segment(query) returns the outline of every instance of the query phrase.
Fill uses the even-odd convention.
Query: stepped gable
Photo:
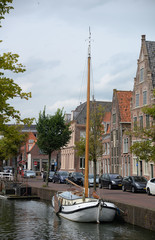
[[[152,74],[152,79],[153,89],[155,86],[155,41],[146,41],[146,46],[148,54],[149,64]]]
[[[117,91],[117,96],[119,108],[120,114],[120,122],[125,122],[123,123],[130,122],[131,122],[131,112],[130,107],[131,105],[132,91]]]
[[[78,112],[78,113],[74,119],[72,120],[74,120],[79,124],[86,124],[86,110],[87,106],[85,101],[84,103],[78,106],[75,111]],[[112,102],[96,101],[95,102],[97,106],[102,105],[102,107],[104,107],[105,112],[111,112],[112,106]],[[91,112],[92,105],[92,101],[90,101],[90,110]]]

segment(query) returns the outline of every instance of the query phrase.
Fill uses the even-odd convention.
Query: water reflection
[[[151,240],[155,239],[155,233],[151,231],[145,230],[141,228],[135,227],[131,225],[114,222],[109,224],[98,224],[88,223],[90,224],[78,223],[72,222],[62,218],[60,218],[54,213],[50,203],[49,202],[35,201],[18,201],[0,200],[0,239],[3,240],[7,239],[12,240],[22,240],[20,239],[29,240],[34,239],[39,240],[45,239],[60,240],[75,240],[79,239],[86,240],[98,240],[102,239],[107,240],[119,239],[120,240],[124,239],[145,240]]]

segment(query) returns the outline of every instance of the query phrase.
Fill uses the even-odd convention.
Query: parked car
[[[142,176],[126,176],[128,177],[124,177],[122,183],[122,190],[124,191],[128,190],[134,193],[135,192],[146,192],[146,188],[147,180]]]
[[[94,185],[94,174],[89,174],[88,177],[88,181],[89,187],[93,187]],[[100,185],[99,184],[99,175],[96,175],[96,186]]]
[[[71,172],[70,174],[69,172],[68,178],[69,180],[79,185],[83,185],[83,181],[84,175],[80,172]]]
[[[114,173],[106,173],[108,174],[103,174],[99,179],[99,188],[107,188],[111,189],[116,188],[114,189],[118,188],[118,189],[122,187],[122,176],[118,174]]]
[[[36,172],[32,170],[25,170],[24,173],[24,178],[35,178],[36,176]]]
[[[49,174],[49,176],[48,181],[51,182],[53,181],[53,177],[55,173],[54,171],[50,171]],[[46,177],[47,173],[45,170],[43,173],[43,181],[45,182],[46,181]]]
[[[68,178],[69,173],[66,171],[59,171],[55,172],[53,176],[53,181],[52,179],[53,183],[57,183],[55,182],[60,183],[66,183],[66,178]]]
[[[155,178],[153,178],[151,179],[147,182],[146,188],[146,191],[148,195],[155,195]]]
[[[13,167],[11,166],[5,166],[4,165],[3,170],[5,173],[11,172],[9,173],[13,173]]]

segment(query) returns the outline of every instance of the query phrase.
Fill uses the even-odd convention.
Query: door
[[[144,175],[143,174],[142,168],[143,166],[142,165],[142,161],[140,161],[140,176]]]

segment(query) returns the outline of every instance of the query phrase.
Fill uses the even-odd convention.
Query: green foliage
[[[21,130],[22,130],[21,126],[17,125],[9,125],[11,126],[6,126],[4,133],[3,131],[3,136],[0,140],[0,159],[3,160],[7,160],[10,158],[14,158],[15,160],[15,164],[14,168],[15,172],[14,178],[16,182],[17,178],[17,156],[19,155],[21,146],[25,143],[28,136],[27,133],[22,133]]]
[[[45,114],[45,107],[42,114],[40,111],[39,117],[36,128],[38,133],[37,138],[37,143],[39,147],[44,153],[48,154],[56,150],[60,150],[61,147],[65,146],[68,142],[70,138],[71,132],[69,129],[69,124],[65,124],[64,116],[62,110],[58,109],[55,115],[52,116],[48,115]]]
[[[7,12],[8,14],[10,10],[14,8],[10,5],[8,4],[12,4],[13,0],[0,0],[0,28],[1,26],[1,20],[4,19],[4,16]]]
[[[152,142],[153,141],[148,140],[144,140],[146,141],[136,142],[131,146],[131,151],[140,159],[138,160],[142,160],[149,161],[155,159],[155,146],[153,149]]]
[[[21,117],[20,112],[10,105],[9,100],[15,98],[20,97],[18,98],[29,100],[27,99],[31,98],[31,93],[26,93],[22,92],[22,89],[16,84],[12,78],[9,78],[4,75],[5,71],[10,71],[13,73],[21,73],[25,72],[25,68],[22,64],[18,63],[19,54],[13,54],[10,52],[7,53],[0,54],[0,132],[4,132],[5,124],[7,123],[12,119],[14,119],[17,123],[21,122],[25,124],[32,124],[32,123],[34,119],[27,118],[23,119],[21,119]],[[0,28],[1,26],[1,20],[4,19],[4,14],[9,13],[10,9],[14,9],[13,8],[10,4],[12,4],[12,0],[0,0]]]
[[[102,154],[102,135],[104,132],[102,122],[104,114],[104,108],[100,105],[98,106],[97,107],[95,102],[93,102],[92,105],[90,116],[90,123],[89,142],[89,160],[96,162],[98,157],[100,157]],[[81,138],[80,141],[76,142],[75,145],[75,149],[78,151],[76,152],[78,156],[84,156],[85,154],[85,138]]]
[[[96,102],[92,102],[92,106],[90,114],[90,123],[89,142],[89,160],[93,161],[94,163],[94,190],[96,190],[96,164],[98,157],[101,157],[103,151],[102,140],[102,135],[104,132],[104,130],[102,122],[104,114],[104,109],[101,105],[97,106],[96,107]],[[76,142],[75,145],[76,152],[78,156],[84,156],[85,154],[85,143],[86,139],[85,138],[81,138],[80,141]]]
[[[5,77],[4,76],[4,70],[9,70],[14,72],[15,73],[20,73],[25,71],[25,69],[23,65],[18,63],[18,59],[19,57],[17,54],[5,53],[2,55],[0,55],[0,100],[1,104],[0,105],[0,131],[4,130],[3,129],[5,124],[9,121],[10,121],[10,118],[15,119],[17,123],[22,122],[26,124],[31,124],[33,120],[33,119],[26,118],[22,120],[20,114],[20,112],[10,105],[9,100],[17,97],[28,100],[31,96],[31,92],[27,93],[22,92],[22,89],[13,81],[15,80]]]
[[[134,130],[130,133],[131,135],[136,137],[139,139],[141,139],[141,141],[133,143],[133,144],[131,147],[131,152],[135,154],[139,159],[140,160],[150,161],[154,161],[155,163],[155,126],[154,122],[155,118],[155,105],[151,106],[147,106],[142,109],[142,111],[146,114],[150,115],[151,118],[152,116],[152,123],[151,123],[149,128],[145,128],[141,129],[138,127],[134,128]],[[154,91],[154,97],[155,95],[155,89]]]
[[[11,125],[7,128],[6,127],[5,132],[3,132],[4,136],[0,139],[0,157],[6,160],[9,158],[16,157],[18,156],[20,151],[20,147],[23,145],[27,138],[27,134],[25,132],[25,134],[21,132],[21,126],[15,125]]]
[[[41,112],[40,112],[38,121],[36,127],[38,135],[37,136],[37,143],[39,147],[43,152],[49,156],[48,163],[48,169],[46,179],[46,185],[48,185],[49,169],[50,171],[51,154],[53,151],[60,150],[60,148],[65,146],[68,142],[70,139],[71,133],[69,124],[65,124],[64,115],[62,110],[58,109],[54,116],[44,114],[46,113],[45,112],[45,107],[42,114]]]

